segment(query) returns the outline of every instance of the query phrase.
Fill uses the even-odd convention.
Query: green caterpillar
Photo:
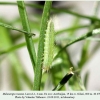
[[[45,71],[48,72],[48,70],[49,70],[53,60],[54,52],[54,36],[55,32],[54,29],[54,25],[51,19],[48,21],[48,23],[47,28],[45,36],[44,48],[44,52],[43,63],[43,67],[44,73]]]

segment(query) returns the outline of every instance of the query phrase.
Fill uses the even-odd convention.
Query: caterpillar
[[[45,71],[48,72],[48,70],[49,70],[53,60],[54,52],[54,36],[55,32],[54,29],[54,25],[52,21],[52,20],[51,18],[48,22],[47,28],[44,41],[44,48],[43,61],[43,69],[45,73]]]

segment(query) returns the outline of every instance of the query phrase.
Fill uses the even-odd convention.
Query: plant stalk
[[[43,11],[41,25],[40,34],[39,41],[38,50],[37,59],[35,73],[34,82],[33,86],[33,90],[40,90],[41,81],[42,73],[42,63],[44,48],[44,40],[47,27],[47,21],[49,20],[51,5],[52,5],[52,1],[45,1],[45,3]]]
[[[28,34],[25,34],[26,43],[29,54],[32,62],[33,68],[35,71],[36,59],[36,55],[33,41],[32,40],[31,33],[29,32],[31,32],[28,19],[27,14],[25,7],[24,1],[17,1],[19,12],[22,23],[23,27],[23,31],[24,29],[27,33],[28,31]],[[30,36],[30,37],[29,38],[29,36]]]

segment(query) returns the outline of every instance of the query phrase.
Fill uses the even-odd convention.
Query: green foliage
[[[30,90],[43,90],[49,85],[50,90],[86,90],[89,77],[89,72],[88,72],[84,75],[85,77],[83,81],[82,80],[80,76],[85,64],[87,63],[92,56],[98,50],[100,38],[96,38],[95,36],[100,34],[100,19],[98,18],[97,18],[99,2],[95,7],[93,16],[84,15],[76,12],[74,12],[69,9],[68,10],[64,8],[63,9],[53,8],[52,5],[52,1],[46,1],[44,6],[41,6],[37,4],[33,4],[29,3],[24,4],[24,1],[17,1],[16,3],[6,2],[0,2],[0,6],[3,5],[10,5],[17,6],[18,8],[19,13],[19,17],[9,22],[4,19],[0,19],[0,64],[1,64],[4,59],[2,58],[8,58],[9,64],[10,67],[8,71],[10,74],[9,76],[11,80],[10,86],[12,91],[13,90],[24,90],[23,86],[23,82],[29,89]],[[24,47],[25,46],[26,46],[32,63],[34,75],[34,80],[30,80],[30,79],[26,73],[20,60],[15,51],[19,50]],[[72,22],[70,27],[67,27],[63,29],[55,31],[55,28],[53,20],[51,22],[50,17],[52,20],[52,13],[56,15],[64,13],[69,14],[73,16],[73,22]],[[72,59],[71,54],[68,49],[69,46],[71,46],[77,42],[83,41],[84,46],[83,44],[80,53],[80,58],[76,65],[74,64]],[[43,9],[43,12],[41,16],[41,14],[37,14],[31,15],[36,18],[38,20],[34,20],[30,19],[30,14],[27,14],[26,8],[27,6],[36,8]],[[78,30],[85,29],[83,28],[87,29],[87,32],[82,35],[76,37],[77,33]],[[90,21],[90,24],[80,24],[80,19],[85,19]],[[90,54],[90,51],[89,53],[90,45],[90,44],[95,41],[97,41],[97,43],[93,48],[93,49]],[[18,41],[24,37],[25,35],[25,42],[17,44],[15,44],[17,40]],[[1,80],[2,76],[2,68],[0,65],[0,84],[3,82]],[[16,24],[23,27],[23,29],[15,28]],[[39,33],[38,37],[36,33],[31,32],[31,30],[35,30]],[[67,34],[65,37],[61,36],[59,39],[58,36],[63,35],[63,33]],[[73,71],[69,68],[73,66]],[[42,71],[44,68],[45,73]],[[34,46],[38,44],[38,47]],[[67,86],[66,88],[66,84],[67,82]],[[14,34],[16,33],[17,35]]]

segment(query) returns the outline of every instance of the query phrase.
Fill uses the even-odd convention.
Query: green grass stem
[[[24,1],[17,1],[19,12],[22,23],[23,27],[24,30],[28,32],[28,35],[25,34],[26,44],[27,44],[27,48],[29,52],[30,57],[33,65],[33,69],[35,70],[36,60],[36,56],[33,40],[32,42],[32,37],[27,36],[32,34],[29,33],[31,32],[28,20],[27,13],[25,7]]]
[[[37,59],[35,73],[34,82],[33,86],[33,90],[40,90],[41,81],[42,73],[42,63],[44,48],[44,40],[47,27],[47,21],[49,20],[51,5],[52,5],[52,1],[46,1],[44,7],[42,17],[41,25],[40,34],[39,41],[38,50]]]
[[[11,26],[7,24],[3,23],[0,22],[0,26],[13,30],[27,34],[29,33],[27,31],[21,30]],[[36,34],[30,33],[29,34],[34,35]],[[30,36],[31,35],[29,35],[29,36]]]

